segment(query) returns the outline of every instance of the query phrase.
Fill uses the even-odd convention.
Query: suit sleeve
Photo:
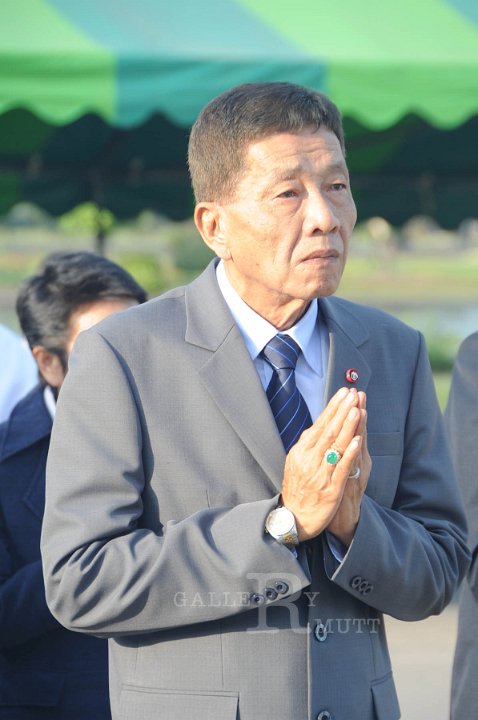
[[[467,568],[469,555],[466,545],[466,526],[461,498],[454,474],[424,341],[421,335],[405,425],[403,456],[395,499],[391,508],[383,507],[366,494],[363,499],[360,518],[354,539],[343,561],[338,568],[325,546],[326,568],[330,578],[345,590],[372,607],[403,620],[416,620],[441,612],[451,599]],[[385,483],[389,480],[384,477],[378,480]]]
[[[86,332],[77,340],[68,375],[61,389],[52,436],[47,467],[46,504],[42,535],[42,553],[47,600],[52,613],[65,627],[106,637],[150,632],[217,619],[249,610],[265,600],[260,583],[274,586],[277,582],[285,598],[311,583],[308,574],[289,550],[265,535],[264,525],[267,514],[277,502],[277,497],[228,508],[207,508],[176,522],[170,522],[157,533],[143,526],[145,481],[142,462],[143,432],[155,430],[141,424],[127,369],[107,342],[97,332]],[[278,575],[271,574],[271,568],[281,569]]]
[[[475,597],[478,601],[478,385],[477,381],[478,371],[478,332],[467,338],[461,345],[454,364],[450,393],[445,414],[445,421],[455,467],[465,504],[469,533],[469,545],[472,555],[472,560],[468,575],[468,580]]]

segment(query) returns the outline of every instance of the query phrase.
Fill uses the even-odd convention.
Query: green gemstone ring
[[[326,450],[325,455],[325,460],[328,464],[332,465],[336,465],[340,460],[341,458],[341,454],[337,450],[333,448],[330,448]]]

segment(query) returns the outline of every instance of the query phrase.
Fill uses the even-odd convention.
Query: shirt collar
[[[55,417],[56,407],[56,403],[54,395],[52,390],[47,384],[44,388],[43,393],[44,401],[48,411],[53,421]]]
[[[231,313],[243,336],[247,348],[252,359],[255,360],[265,346],[278,332],[274,326],[258,314],[249,306],[244,301],[232,286],[227,276],[222,259],[218,264],[216,270],[218,285]],[[322,375],[322,365],[319,334],[315,331],[317,324],[318,304],[315,298],[310,304],[306,312],[295,325],[288,329],[287,333],[297,342],[301,349],[305,359],[312,369]]]

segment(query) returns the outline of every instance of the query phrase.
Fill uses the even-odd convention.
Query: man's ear
[[[32,352],[39,369],[41,375],[47,384],[55,388],[60,388],[65,376],[63,365],[59,357],[42,346],[33,346]]]
[[[223,209],[219,204],[212,202],[201,202],[196,205],[194,216],[194,220],[197,228],[207,246],[220,258],[224,260],[230,259],[230,252],[224,231],[224,227],[225,221],[223,213]]]

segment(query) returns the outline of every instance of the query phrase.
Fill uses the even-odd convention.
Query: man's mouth
[[[325,250],[318,250],[311,253],[303,258],[303,261],[320,261],[335,260],[339,258],[339,252],[334,249],[329,249]]]

